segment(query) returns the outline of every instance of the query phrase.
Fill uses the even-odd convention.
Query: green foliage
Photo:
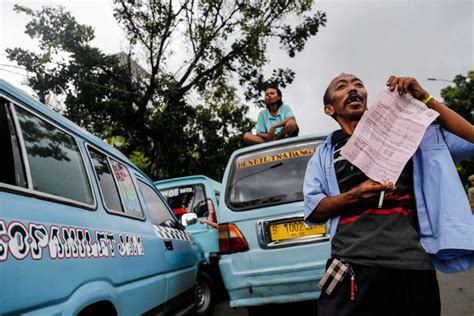
[[[139,151],[133,151],[129,156],[130,161],[136,165],[136,166],[142,170],[145,170],[150,166],[151,162],[150,158],[146,157],[144,153]]]
[[[441,90],[441,95],[443,98],[446,105],[455,111],[466,119],[472,123],[474,123],[473,113],[470,112],[474,110],[474,70],[468,72],[467,76],[459,75],[455,76],[453,80],[455,84],[454,86],[449,86]]]
[[[459,75],[456,76],[453,81],[455,85],[444,88],[441,92],[441,96],[443,97],[445,104],[469,121],[474,124],[474,71],[469,71],[467,76]],[[472,157],[471,159],[461,162],[458,167],[458,171],[463,183],[467,183],[467,179],[469,175],[474,174],[474,160]]]
[[[39,42],[39,52],[34,52],[19,48],[7,49],[8,57],[27,69],[29,73],[27,82],[36,92],[41,100],[50,92],[65,96],[64,115],[102,138],[120,140],[120,149],[135,160],[154,178],[166,178],[200,173],[219,179],[231,152],[242,146],[242,135],[254,126],[246,116],[249,108],[247,102],[259,100],[264,86],[270,82],[284,87],[293,81],[295,73],[289,68],[274,69],[269,78],[264,75],[263,67],[268,64],[267,47],[270,40],[277,40],[291,58],[304,49],[305,44],[326,22],[325,13],[312,11],[313,0],[271,0],[267,1],[247,0],[230,1],[218,0],[183,0],[178,2],[155,0],[115,0],[114,16],[123,29],[129,42],[128,52],[115,55],[107,55],[91,45],[94,34],[92,27],[79,24],[64,8],[45,7],[36,11],[17,5],[15,10],[31,17],[25,29],[28,35]],[[245,101],[238,98],[237,84],[243,89]],[[176,49],[183,58],[176,63]]]

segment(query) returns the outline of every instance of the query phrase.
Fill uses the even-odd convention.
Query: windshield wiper
[[[259,201],[261,205],[262,204],[273,203],[282,201],[284,199],[280,197],[272,197]]]
[[[260,198],[252,200],[248,201],[238,202],[231,201],[230,204],[234,207],[239,208],[251,206],[258,204],[260,204],[261,200]]]
[[[238,202],[233,202],[235,201],[230,202],[231,205],[236,208],[243,208],[251,206],[263,205],[271,203],[272,204],[279,202],[280,202],[284,199],[280,197],[271,197],[267,198],[259,198],[248,201]]]
[[[236,184],[244,179],[258,174],[263,173],[270,170],[277,168],[283,165],[282,161],[273,165],[261,170],[259,170],[253,173],[251,173],[242,177],[238,179],[230,186],[229,191],[230,191],[234,188]]]

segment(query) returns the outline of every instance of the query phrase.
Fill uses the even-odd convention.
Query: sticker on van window
[[[314,148],[306,148],[308,149],[303,149],[292,151],[279,153],[274,155],[260,157],[241,162],[237,162],[236,168],[243,168],[277,161],[296,158],[300,157],[309,156],[314,154],[315,150]]]
[[[30,223],[27,225],[17,221],[13,221],[8,224],[4,221],[0,219],[0,262],[7,260],[9,254],[14,258],[21,261],[29,256],[34,260],[42,260],[44,253],[47,249],[50,259],[90,258],[112,258],[118,256],[126,257],[129,256],[144,256],[144,248],[140,236],[135,234],[117,234],[112,232],[102,231],[96,231],[78,227],[50,225],[49,231],[44,224]]]
[[[176,188],[167,190],[163,190],[160,192],[164,195],[163,196],[171,198],[174,197],[178,196],[181,194],[189,193],[193,193],[193,188],[191,187],[185,187],[183,188]]]

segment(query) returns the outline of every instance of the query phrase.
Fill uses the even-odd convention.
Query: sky
[[[369,94],[369,105],[383,88],[390,75],[415,77],[425,89],[440,100],[440,90],[450,84],[455,75],[474,70],[474,0],[410,0],[351,0],[315,1],[314,8],[327,12],[327,25],[308,41],[304,51],[291,58],[275,43],[269,45],[270,62],[265,68],[269,75],[273,68],[291,68],[297,73],[294,82],[283,90],[283,100],[292,107],[300,128],[300,135],[316,133],[327,133],[338,128],[337,123],[323,113],[322,97],[329,81],[340,73],[353,73],[363,80]],[[12,9],[15,3],[38,9],[43,5],[62,5],[75,16],[79,23],[94,26],[96,37],[92,43],[107,53],[118,53],[127,46],[123,34],[112,14],[112,0],[84,0],[40,1],[36,0],[20,1],[2,0],[0,6],[0,77],[27,91],[32,91],[22,84],[25,77],[17,74],[23,71],[5,65],[14,65],[5,57],[5,48],[18,47],[34,49],[36,44],[24,32],[24,26],[28,21],[24,15],[15,14]],[[260,109],[251,107],[249,117],[256,120]],[[437,78],[442,80],[428,82],[427,78]]]

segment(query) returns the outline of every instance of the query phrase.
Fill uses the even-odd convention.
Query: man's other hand
[[[359,200],[370,199],[376,198],[381,191],[386,191],[386,193],[393,192],[396,188],[392,182],[383,184],[370,179],[365,181],[358,186],[353,189],[355,194]]]

